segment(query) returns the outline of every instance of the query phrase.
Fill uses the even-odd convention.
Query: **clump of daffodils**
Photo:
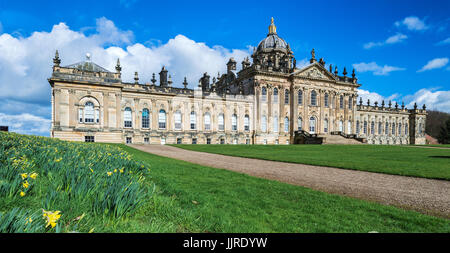
[[[53,211],[47,211],[43,210],[43,218],[46,219],[47,225],[46,223],[46,227],[51,226],[53,229],[56,225],[58,220],[61,216],[60,211],[56,211],[52,212]]]

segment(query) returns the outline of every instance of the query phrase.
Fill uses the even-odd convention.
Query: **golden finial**
[[[271,19],[271,23],[269,27],[269,34],[276,34],[276,25],[275,27],[273,16]]]

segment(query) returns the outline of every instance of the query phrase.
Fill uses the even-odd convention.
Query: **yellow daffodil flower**
[[[28,177],[27,173],[23,173],[21,174],[20,174],[23,180],[24,179]]]
[[[57,221],[61,216],[60,211],[50,212],[52,211],[47,211],[43,210],[43,218],[47,220],[47,222],[46,227],[51,226],[53,228],[57,225]]]
[[[38,174],[34,172],[30,175],[30,178],[35,179],[36,179],[36,178]]]
[[[21,197],[24,197],[26,195],[25,192],[21,191],[20,194]]]
[[[112,174],[112,172],[107,172],[108,176],[111,176]]]
[[[29,217],[27,218],[26,219],[26,223],[25,224],[31,223],[33,220]]]
[[[90,170],[93,174],[94,172],[91,167]]]
[[[125,172],[124,171],[123,167],[122,169],[119,169],[120,174],[121,173]]]
[[[25,188],[28,188],[29,186],[29,184],[26,180],[23,184],[24,189]]]

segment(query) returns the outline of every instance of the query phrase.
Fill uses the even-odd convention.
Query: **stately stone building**
[[[358,143],[381,144],[425,144],[424,130],[426,115],[425,104],[421,110],[415,105],[413,109],[407,109],[403,105],[380,104],[370,105],[369,101],[365,104],[357,99],[357,89],[360,85],[353,71],[349,77],[346,68],[339,76],[337,67],[326,68],[323,58],[316,60],[313,48],[309,66],[297,68],[293,52],[288,44],[278,36],[272,19],[267,36],[258,45],[252,55],[252,63],[247,57],[242,63],[242,69],[236,74],[236,61],[232,58],[227,62],[227,73],[212,78],[205,72],[196,89],[188,89],[186,77],[182,87],[174,87],[165,67],[159,72],[159,85],[154,74],[150,82],[140,83],[137,71],[134,84],[121,81],[121,67],[118,59],[115,73],[111,72],[92,62],[88,56],[86,61],[63,67],[57,51],[55,56],[52,76],[48,79],[52,89],[52,117],[51,136],[66,140],[125,143],[173,144],[177,143],[192,144],[281,144],[308,143]]]

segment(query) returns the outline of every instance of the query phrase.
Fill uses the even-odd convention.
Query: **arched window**
[[[262,102],[265,102],[266,100],[267,95],[267,91],[265,87],[262,87],[262,92],[261,90],[262,98]]]
[[[340,99],[339,104],[340,102],[339,106],[341,110],[342,109],[344,108],[344,98],[341,94]]]
[[[289,90],[286,89],[285,92],[284,100],[285,104],[289,104]]]
[[[315,133],[316,127],[316,121],[315,117],[310,117],[309,128],[309,132],[311,133]]]
[[[324,106],[327,107],[329,106],[329,97],[328,93],[325,93],[324,98]]]
[[[356,122],[356,134],[359,134],[360,130],[360,123],[358,119]]]
[[[149,128],[150,124],[149,110],[146,108],[144,108],[142,112],[142,128]]]
[[[303,94],[302,90],[299,90],[298,93],[298,105],[302,105],[303,103]]]
[[[131,108],[127,107],[126,109],[125,107],[124,114],[124,127],[132,127],[132,112]]]
[[[158,119],[158,125],[159,129],[165,129],[166,127],[166,114],[165,110],[161,109],[159,112]]]
[[[408,135],[408,125],[406,122],[405,127],[405,135]]]
[[[386,135],[389,134],[389,124],[387,121],[385,124],[385,133]]]
[[[237,116],[238,115],[234,114],[232,116],[232,131],[237,131]]]
[[[341,119],[339,122],[339,131],[342,132],[343,132],[343,122]]]
[[[370,132],[373,136],[374,134],[374,132],[375,124],[373,120],[371,123],[370,130]]]
[[[245,115],[244,118],[244,131],[250,131],[250,124],[249,115]]]
[[[84,109],[84,117],[85,123],[93,123],[94,121],[94,104],[91,102],[86,102]]]
[[[348,102],[348,108],[351,110],[353,107],[353,100],[350,96]]]
[[[284,122],[284,129],[285,133],[288,133],[289,131],[289,118],[287,117],[285,117]]]
[[[224,114],[219,114],[218,119],[218,125],[219,131],[223,131],[224,129]]]
[[[402,125],[400,122],[398,125],[398,135],[401,135],[401,133],[402,127],[401,129]]]
[[[367,121],[364,121],[363,132],[365,134],[367,134],[367,130],[368,124],[367,126]]]
[[[314,90],[312,91],[311,92],[311,100],[310,102],[312,106],[316,106],[317,104],[317,94]]]
[[[382,122],[379,122],[378,127],[378,134],[381,135],[382,133]]]
[[[278,103],[278,89],[276,88],[274,88],[273,93],[273,101],[274,103]]]
[[[392,123],[392,135],[395,135],[395,123]]]
[[[351,134],[352,132],[352,125],[351,121],[348,121],[347,128],[347,134]]]
[[[181,130],[182,128],[182,115],[180,111],[178,110],[177,110],[174,115],[174,124],[175,130]]]
[[[328,119],[324,119],[324,132],[327,133],[328,131]]]
[[[273,132],[277,132],[279,131],[278,127],[279,127],[278,121],[278,117],[276,114],[273,118]]]
[[[267,120],[266,116],[262,116],[261,121],[261,130],[262,132],[266,132],[267,130]]]
[[[191,130],[195,130],[196,128],[196,113],[193,111],[191,111],[190,116],[190,128]]]
[[[303,129],[302,126],[302,118],[300,117],[298,117],[298,129],[299,131]]]
[[[208,131],[209,130],[211,130],[211,117],[209,112],[206,112],[204,116],[204,129]]]

